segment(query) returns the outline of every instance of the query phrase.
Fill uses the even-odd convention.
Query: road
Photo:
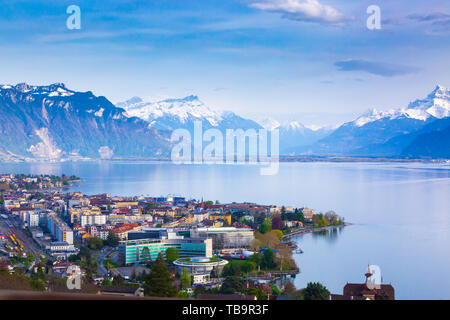
[[[112,248],[108,248],[98,256],[96,260],[98,268],[97,270],[99,274],[100,275],[104,277],[108,275],[108,271],[106,267],[104,265],[104,260],[113,250]]]

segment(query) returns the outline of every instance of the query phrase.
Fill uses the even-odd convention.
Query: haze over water
[[[0,173],[66,174],[79,176],[85,181],[71,189],[88,194],[107,193],[114,195],[139,195],[164,196],[171,194],[206,200],[218,200],[223,203],[243,201],[300,207],[307,206],[322,212],[334,210],[353,225],[324,234],[308,234],[296,238],[304,253],[296,256],[296,260],[302,271],[294,281],[298,288],[304,287],[308,281],[320,281],[333,293],[340,293],[347,282],[360,283],[364,281],[364,273],[368,264],[380,265],[384,283],[392,283],[396,291],[396,299],[450,299],[450,191],[450,166],[441,164],[391,163],[281,163],[278,175],[260,176],[259,166],[241,165],[177,165],[161,162],[108,162],[68,163],[34,163],[0,164]]]

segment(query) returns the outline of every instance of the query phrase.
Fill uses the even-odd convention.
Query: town
[[[0,289],[4,289],[125,296],[143,296],[212,299],[224,298],[237,300],[302,299],[322,293],[327,300],[332,295],[319,283],[310,283],[306,289],[297,290],[290,279],[301,272],[292,255],[303,251],[290,238],[296,234],[343,227],[347,223],[334,212],[316,213],[313,209],[248,203],[221,203],[217,200],[189,199],[179,196],[151,197],[121,197],[108,194],[86,195],[79,192],[68,192],[62,188],[82,180],[76,177],[2,174],[0,178]]]

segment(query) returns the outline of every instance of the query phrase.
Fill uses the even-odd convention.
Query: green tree
[[[150,262],[151,258],[151,255],[148,247],[144,247],[141,252],[141,261],[146,263]]]
[[[251,261],[246,261],[245,265],[244,266],[245,272],[252,272],[252,271],[256,270],[257,266],[255,262]]]
[[[160,251],[158,254],[156,261],[156,263],[166,264],[166,260],[163,253]]]
[[[242,279],[240,277],[236,276],[229,276],[231,277],[226,277],[221,287],[220,292],[223,294],[232,294],[238,292],[242,292],[244,288],[244,284]]]
[[[164,263],[156,263],[151,267],[150,274],[146,278],[144,282],[144,291],[145,295],[151,296],[162,297],[175,297],[177,294],[177,288],[173,284],[174,280],[169,271]]]
[[[30,283],[31,288],[36,291],[45,291],[45,283],[42,279],[39,279],[35,280],[31,280]]]
[[[325,286],[324,286],[318,282],[317,283],[313,282],[309,282],[307,285],[306,289],[304,291],[304,300],[328,300],[329,298],[330,293]]]
[[[120,240],[119,238],[114,232],[110,231],[108,234],[107,239],[105,241],[105,245],[112,247],[114,247],[118,246]]]
[[[268,218],[266,218],[260,225],[258,229],[259,232],[263,234],[264,234],[271,231],[272,229],[271,220]]]
[[[178,292],[177,296],[182,299],[187,299],[189,298],[189,294],[186,291],[182,290]]]
[[[167,248],[166,251],[166,259],[169,264],[171,264],[176,260],[178,259],[179,255],[179,249],[175,248]]]
[[[197,295],[206,293],[207,290],[205,286],[201,285],[197,285],[194,290],[194,296],[197,297]]]
[[[112,281],[112,285],[115,286],[120,286],[124,284],[124,278],[120,275],[122,274],[118,274],[115,276],[114,277]]]
[[[93,238],[89,238],[88,243],[88,247],[92,250],[99,250],[103,248],[103,242],[100,238],[96,237],[91,237]]]
[[[269,270],[274,269],[276,266],[276,264],[274,260],[274,253],[272,249],[268,248],[269,249],[264,250],[263,255],[262,267]]]
[[[182,271],[181,276],[180,274],[181,287],[186,289],[187,288],[191,287],[191,284],[192,280],[191,275],[188,269],[187,268],[183,268]]]

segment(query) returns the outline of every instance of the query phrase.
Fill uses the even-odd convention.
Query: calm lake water
[[[140,195],[165,196],[170,194],[208,200],[218,200],[222,202],[243,201],[301,207],[306,205],[319,211],[334,210],[354,225],[322,234],[308,234],[295,238],[305,253],[294,256],[302,272],[294,279],[297,288],[304,287],[308,281],[321,281],[332,293],[341,293],[346,282],[364,282],[364,273],[369,263],[380,266],[384,283],[390,283],[395,287],[397,299],[450,299],[450,166],[439,164],[365,163],[282,163],[276,176],[260,176],[258,166],[232,165],[174,165],[169,163],[147,162],[93,162],[89,163],[19,164],[0,164],[0,172],[77,175],[84,179],[84,183],[72,189],[88,194],[107,193],[114,195]]]

